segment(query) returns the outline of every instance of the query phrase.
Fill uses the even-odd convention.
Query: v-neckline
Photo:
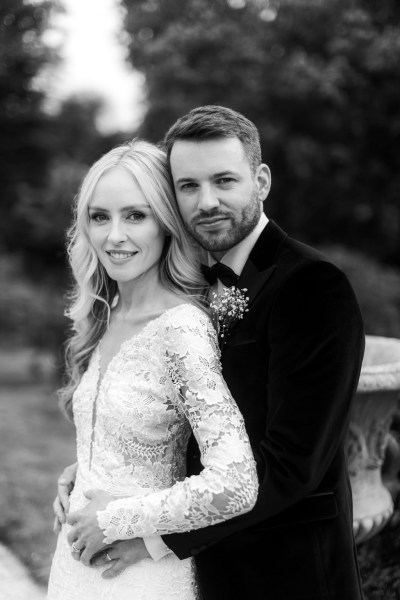
[[[180,307],[185,306],[194,306],[193,304],[185,302],[165,310],[155,318],[149,320],[139,331],[128,338],[122,341],[117,351],[111,358],[103,370],[101,368],[101,358],[102,356],[100,347],[102,339],[98,344],[95,350],[96,356],[96,363],[98,372],[96,389],[97,389],[95,400],[96,401],[100,392],[100,388],[110,368],[119,356],[132,341],[142,335],[152,325],[160,320],[170,312],[175,310]]]
[[[95,366],[97,371],[96,390],[92,406],[92,416],[91,439],[89,453],[89,468],[91,468],[95,438],[95,429],[97,418],[98,399],[100,395],[103,383],[113,364],[122,353],[127,345],[147,331],[149,327],[163,318],[170,312],[171,312],[182,306],[195,306],[192,304],[187,302],[179,304],[164,311],[157,317],[148,321],[144,327],[139,331],[122,342],[119,348],[110,360],[104,370],[103,375],[101,372],[101,354],[100,349],[101,339],[94,352],[95,362]]]

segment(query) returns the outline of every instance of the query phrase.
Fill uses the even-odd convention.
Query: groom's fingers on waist
[[[59,497],[56,497],[53,503],[53,510],[56,517],[61,523],[65,523],[66,521],[64,509],[60,501]]]
[[[80,537],[79,533],[77,530],[77,528],[71,527],[67,535],[67,540],[70,546],[74,543],[76,547],[81,549],[83,548],[85,544],[84,540],[79,539]]]
[[[117,559],[117,560],[113,561],[110,567],[109,568],[104,570],[102,574],[102,578],[105,579],[110,579],[114,578],[124,571],[126,567],[125,566],[121,561]]]
[[[73,525],[78,522],[78,512],[80,511],[76,511],[74,512],[73,512],[66,514],[66,520],[68,524]]]
[[[91,566],[100,567],[98,566],[103,566],[110,563],[110,559],[106,557],[108,552],[108,556],[112,559],[113,558],[111,554],[110,555],[111,550],[110,547],[107,551],[107,549],[99,553],[95,554],[92,558],[90,562]]]
[[[89,567],[93,566],[92,558],[97,555],[98,549],[97,551],[89,541],[85,546],[80,556],[80,560],[85,566]]]
[[[57,486],[58,497],[61,504],[64,510],[64,511],[68,512],[69,508],[69,506],[70,482],[67,481],[62,478],[59,478]]]
[[[87,551],[86,547],[81,554],[80,557],[80,562],[86,566],[91,566],[91,554]]]
[[[54,518],[53,527],[53,531],[55,534],[59,534],[61,530],[61,523],[58,517],[56,515]]]

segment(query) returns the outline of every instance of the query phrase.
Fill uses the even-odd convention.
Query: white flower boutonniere
[[[242,289],[233,286],[228,288],[224,288],[220,295],[212,294],[213,299],[210,303],[210,307],[212,311],[212,318],[222,344],[226,342],[226,338],[230,329],[238,320],[242,319],[244,315],[248,310],[249,297],[245,296],[246,288]]]

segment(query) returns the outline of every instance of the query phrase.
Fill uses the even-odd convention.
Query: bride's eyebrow
[[[151,208],[149,204],[141,203],[139,204],[134,204],[127,206],[121,208],[120,211],[122,212],[126,212],[130,210],[144,210],[146,209],[151,210]],[[98,211],[109,212],[109,209],[99,206],[90,205],[88,208],[89,211]]]

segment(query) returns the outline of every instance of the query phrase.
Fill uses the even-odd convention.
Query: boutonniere
[[[210,303],[210,307],[212,312],[212,319],[222,346],[224,344],[231,328],[238,320],[242,319],[244,315],[248,310],[249,297],[246,296],[247,288],[241,289],[234,286],[229,287],[224,287],[223,291],[218,296],[215,292],[211,295],[213,299]]]

